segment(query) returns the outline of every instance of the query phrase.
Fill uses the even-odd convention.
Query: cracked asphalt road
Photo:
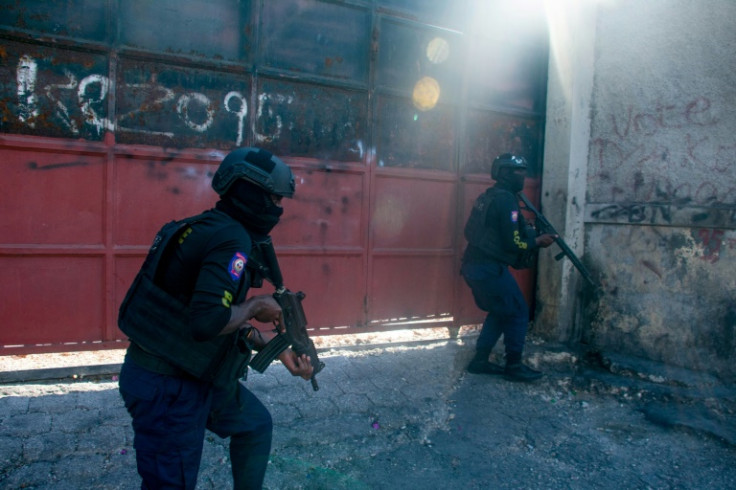
[[[697,401],[663,388],[609,373],[586,371],[575,354],[549,350],[547,345],[534,345],[529,360],[547,373],[543,379],[533,384],[510,383],[497,376],[467,374],[464,369],[473,352],[474,338],[329,349],[320,353],[327,366],[320,376],[320,390],[314,393],[309,384],[293,377],[280,365],[273,365],[263,374],[251,373],[247,383],[272,411],[275,425],[273,451],[265,484],[267,489],[448,489],[559,488],[736,489],[736,438],[730,439],[734,397],[729,387],[710,388]],[[139,489],[130,424],[111,374],[89,378],[0,385],[0,486],[7,488]],[[226,441],[207,433],[198,489],[221,489],[231,487]],[[700,424],[672,423],[689,419],[693,409],[698,409]]]

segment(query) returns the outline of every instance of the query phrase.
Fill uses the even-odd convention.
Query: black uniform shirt
[[[486,226],[497,230],[497,235],[504,250],[515,253],[522,253],[535,248],[535,237],[526,237],[526,221],[523,215],[520,211],[518,198],[512,192],[499,192],[496,196],[492,208],[492,212],[487,214]]]
[[[190,325],[194,338],[199,341],[209,340],[217,336],[231,318],[231,307],[244,301],[250,284],[246,266],[252,243],[249,235],[243,225],[220,210],[210,210],[203,214],[203,219],[186,228],[173,249],[167,264],[162,265],[163,272],[161,284],[163,288],[189,306]]]
[[[466,237],[469,243],[464,255],[464,261],[474,262],[483,261],[488,259],[500,261],[506,264],[516,264],[521,254],[536,249],[536,241],[533,233],[526,232],[528,225],[520,210],[518,199],[514,193],[497,185],[486,191],[477,199],[466,227]]]

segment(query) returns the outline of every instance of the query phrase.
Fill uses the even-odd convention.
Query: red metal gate
[[[116,327],[117,308],[160,224],[206,209],[216,201],[209,184],[218,162],[233,147],[247,145],[266,147],[291,164],[297,176],[297,197],[285,203],[285,216],[273,234],[288,287],[307,292],[306,307],[311,326],[323,334],[423,326],[477,323],[482,319],[458,273],[463,226],[473,199],[488,185],[487,164],[494,155],[507,150],[524,154],[534,165],[529,194],[536,196],[542,145],[546,44],[536,28],[520,23],[512,38],[499,29],[514,24],[508,19],[488,18],[497,28],[492,36],[477,36],[469,25],[471,2],[356,1],[288,0],[249,3],[230,0],[91,1],[73,0],[48,5],[29,0],[5,4],[0,22],[0,150],[3,177],[0,181],[0,316],[0,354],[116,347],[124,338]],[[528,298],[533,301],[533,274],[517,275]]]

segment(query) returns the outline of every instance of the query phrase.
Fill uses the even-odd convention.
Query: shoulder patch
[[[231,277],[234,281],[240,280],[244,271],[247,262],[247,258],[244,254],[240,252],[236,252],[230,262],[228,270]]]
[[[514,211],[511,211],[511,222],[513,223],[517,223],[518,221],[518,213],[520,213],[516,210],[512,210]]]

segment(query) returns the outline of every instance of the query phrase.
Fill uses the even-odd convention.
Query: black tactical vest
[[[156,272],[169,247],[188,226],[202,219],[201,215],[179,221],[173,221],[163,226],[157,234],[142,266],[119,308],[118,326],[131,340],[145,351],[163,359],[172,365],[201,380],[219,384],[240,378],[245,372],[251,354],[244,342],[242,329],[202,343],[193,339],[188,323],[187,306],[154,283]]]
[[[499,213],[494,207],[494,200],[500,193],[511,192],[507,190],[491,187],[478,197],[474,204],[469,218],[464,229],[464,235],[470,247],[478,251],[486,258],[500,262],[518,269],[528,268],[532,265],[535,254],[531,252],[523,252],[509,251],[504,248],[497,231],[493,228],[488,226],[488,213]],[[519,229],[522,236],[526,237],[529,232],[523,216],[519,212]]]

